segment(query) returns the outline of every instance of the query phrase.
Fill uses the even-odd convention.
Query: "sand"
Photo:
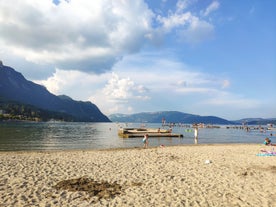
[[[276,206],[276,157],[266,157],[256,156],[262,145],[250,144],[232,144],[230,145],[196,145],[152,148],[146,149],[135,149],[75,151],[41,152],[0,152],[0,206],[103,206],[159,206],[255,206],[272,207]]]

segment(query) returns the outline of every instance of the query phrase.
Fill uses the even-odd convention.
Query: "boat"
[[[118,136],[124,138],[135,138],[142,137],[146,134],[148,134],[149,137],[183,137],[183,134],[178,134],[172,133],[172,130],[168,129],[163,129],[157,128],[159,129],[153,128],[120,128],[118,131]]]

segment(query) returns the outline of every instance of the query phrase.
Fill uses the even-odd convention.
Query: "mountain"
[[[235,123],[218,117],[212,116],[202,116],[190,114],[185,113],[176,111],[163,111],[161,112],[150,112],[138,113],[129,115],[123,114],[113,114],[109,116],[109,119],[114,122],[125,122],[142,123],[146,122],[151,123],[161,123],[163,118],[164,119],[165,119],[167,123],[191,123],[189,124],[195,123],[216,124],[237,124]]]
[[[32,105],[25,104],[10,100],[6,99],[5,98],[0,96],[0,121],[5,120],[13,120],[20,121],[18,120],[27,121],[48,121],[52,120],[63,121],[68,121],[72,122],[75,118],[67,113],[49,111],[39,108],[36,107]]]
[[[0,96],[10,100],[20,102],[26,104],[32,105],[39,108],[51,111],[59,112],[68,114],[74,117],[74,121],[95,122],[110,122],[110,120],[100,111],[96,105],[90,102],[76,101],[65,95],[61,96],[57,96],[49,92],[45,87],[27,80],[26,80],[22,74],[14,70],[13,68],[3,65],[0,60]]]
[[[245,119],[236,120],[235,122],[242,124],[255,125],[263,125],[272,124],[276,124],[276,118],[262,119],[264,118],[243,118]]]

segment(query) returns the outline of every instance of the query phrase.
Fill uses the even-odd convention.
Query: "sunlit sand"
[[[257,156],[262,146],[254,144],[225,144],[221,145],[195,145],[168,147],[124,149],[110,150],[38,152],[0,152],[0,169],[1,174],[0,181],[0,206],[144,206],[269,206],[276,206],[276,156],[267,157]]]

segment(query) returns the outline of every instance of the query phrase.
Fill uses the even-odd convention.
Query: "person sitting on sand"
[[[264,144],[267,146],[276,146],[276,144],[272,144],[270,139],[269,138],[265,138]]]
[[[143,139],[144,147],[145,148],[149,147],[148,146],[148,141],[149,143],[148,138],[148,134],[145,134]]]

